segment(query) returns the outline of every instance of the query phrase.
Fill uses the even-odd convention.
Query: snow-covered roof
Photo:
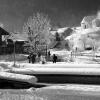
[[[0,26],[0,31],[1,35],[9,35],[9,32],[8,32],[4,29],[1,27]]]
[[[9,37],[9,39],[12,39],[14,41],[27,41],[27,34],[11,34]]]
[[[97,16],[94,15],[90,16],[85,16],[82,21],[81,23],[85,23],[85,22],[89,23],[93,21],[96,17]]]
[[[74,30],[74,29],[69,27],[65,27],[63,28],[59,28],[53,31],[50,31],[51,34],[54,35],[57,33],[61,34],[65,32],[65,31],[69,29]]]
[[[68,40],[72,38],[79,38],[80,36],[80,34],[75,34],[75,33],[71,35],[66,37],[65,40]]]
[[[49,32],[53,35],[55,35],[57,31],[51,31]]]
[[[68,29],[70,27],[65,27],[64,28],[60,28],[56,31],[59,33],[62,33]]]

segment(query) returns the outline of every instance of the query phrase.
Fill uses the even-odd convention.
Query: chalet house
[[[79,27],[75,29],[75,33],[74,31],[73,34],[65,38],[66,41],[70,43],[69,44],[71,50],[77,48],[81,51],[88,50],[93,50],[95,46],[96,50],[99,46],[100,48],[100,17],[99,19],[98,15],[94,15],[96,16],[85,16],[82,21],[81,24],[81,28]]]
[[[92,22],[95,18],[96,20],[96,16],[85,16],[81,22],[81,27],[84,29],[93,28]]]
[[[27,34],[23,34],[15,33],[16,34],[11,34],[7,40],[8,44],[7,42],[8,49],[7,47],[8,51],[7,49],[8,53],[13,53],[14,46],[15,44],[15,52],[18,53],[23,53],[24,51],[24,46],[25,42],[29,41],[27,39]]]
[[[6,43],[3,39],[3,37],[7,36],[8,34],[9,36],[9,32],[8,32],[4,29],[0,27],[0,54],[2,54],[5,49],[4,48],[6,47]]]

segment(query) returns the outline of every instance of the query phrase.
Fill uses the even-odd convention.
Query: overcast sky
[[[100,8],[100,0],[0,0],[0,22],[4,24],[4,28],[10,32],[13,31],[11,32],[17,31],[21,31],[22,29],[23,24],[28,18],[30,15],[31,17],[34,12],[41,12],[47,14],[53,23],[51,24],[56,25],[58,25],[62,27],[67,26],[75,26],[80,25],[80,22],[84,16],[92,14],[96,14],[96,13]]]

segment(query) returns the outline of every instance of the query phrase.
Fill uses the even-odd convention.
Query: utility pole
[[[14,65],[13,65],[15,68],[16,64],[16,56],[15,53],[16,55],[16,51],[15,48],[16,50],[15,42],[16,44],[16,39],[12,34],[13,44],[13,53],[14,61]],[[14,34],[14,33],[13,32],[13,34]]]
[[[14,68],[16,64],[15,63],[16,63],[16,59],[15,54],[16,53],[15,48],[15,42],[17,41],[14,40]]]

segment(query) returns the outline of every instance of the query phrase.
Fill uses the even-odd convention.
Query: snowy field
[[[28,63],[27,56],[28,55],[16,55],[16,66],[12,66],[14,65],[14,63],[13,59],[4,61],[5,60],[1,60],[0,63],[0,70],[3,71],[13,71],[17,73],[24,73],[22,72],[30,73],[34,73],[32,72],[39,73],[47,73],[51,72],[56,73],[74,73],[74,74],[78,73],[81,74],[79,73],[88,74],[86,73],[91,74],[99,74],[100,70],[100,66],[99,61],[100,63],[100,57],[93,56],[92,52],[83,52],[75,54],[72,56],[72,61],[68,60],[71,58],[70,56],[70,52],[69,52],[65,50],[59,51],[55,50],[57,51],[52,50],[54,51],[51,50],[51,55],[55,54],[59,56],[63,56],[61,57],[66,61],[61,62],[57,62],[56,64],[51,63],[53,62],[48,62],[45,64],[38,63],[32,64]],[[13,58],[13,54],[12,56],[9,57]],[[98,54],[95,54],[99,56],[99,52]]]
[[[69,51],[64,50],[58,51],[53,51],[55,50],[51,51],[51,54],[55,54],[62,57],[64,62],[78,64],[100,64],[100,53],[99,52],[95,52],[95,53],[92,51],[76,52],[73,52],[72,56],[71,57],[71,52]]]
[[[54,53],[59,55],[62,56],[63,56],[64,61],[62,62],[58,62],[55,64],[51,63],[53,62],[48,62],[45,64],[41,64],[40,62],[38,63],[32,64],[28,63],[28,61],[25,57],[24,55],[24,58],[25,60],[20,61],[16,59],[16,66],[13,66],[14,62],[13,60],[11,61],[5,60],[7,61],[3,60],[0,60],[0,69],[1,71],[14,68],[25,68],[23,69],[28,68],[29,70],[29,68],[31,69],[36,67],[37,68],[45,67],[46,68],[53,68],[57,67],[55,68],[59,67],[63,68],[64,67],[76,67],[74,68],[78,67],[82,68],[82,67],[86,68],[91,67],[99,67],[100,59],[100,57],[86,56],[88,55],[80,56],[82,55],[74,56],[72,57],[72,61],[70,61],[70,57],[71,59],[70,54],[68,57],[68,53],[65,53],[66,51],[61,52],[61,51],[56,52],[58,51],[54,52]],[[52,53],[53,55],[53,52]]]
[[[73,84],[75,85],[71,84],[67,84],[65,85],[55,86],[51,86],[37,89],[33,88],[22,90],[0,90],[0,100],[100,100],[100,86],[90,85],[83,85]]]

